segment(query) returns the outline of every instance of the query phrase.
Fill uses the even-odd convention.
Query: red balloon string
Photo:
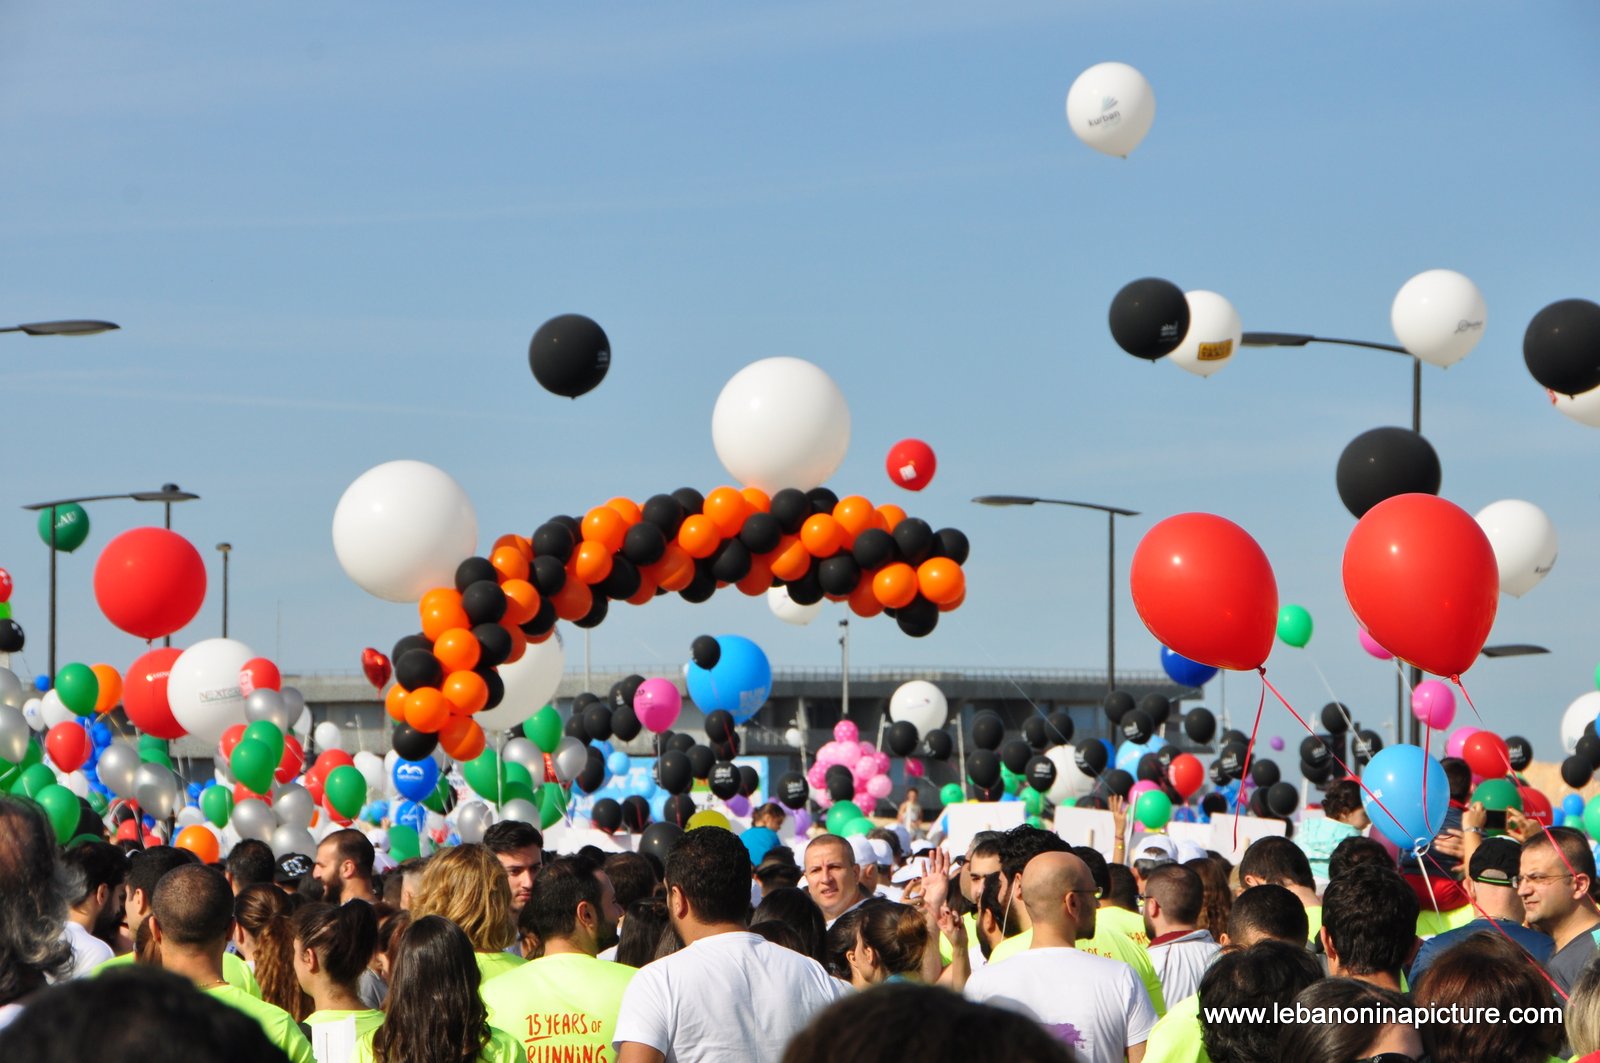
[[[1483,719],[1461,680],[1460,674],[1448,676],[1449,681],[1455,685],[1461,692],[1467,703],[1480,723],[1482,723]]]
[[[1235,851],[1238,847],[1238,835],[1245,781],[1248,777],[1258,731],[1264,709],[1265,692],[1268,685],[1265,676],[1265,669],[1263,665],[1257,669],[1262,679],[1263,685],[1260,696],[1241,774],[1239,795],[1234,801],[1234,829],[1232,843]]]

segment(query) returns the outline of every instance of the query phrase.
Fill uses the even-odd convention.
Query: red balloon
[[[346,765],[353,766],[353,756],[342,750],[325,750],[318,757],[314,763],[314,767],[324,779],[336,766]]]
[[[234,749],[242,739],[246,728],[246,724],[234,724],[225,729],[219,741],[219,750],[224,760],[229,760]]]
[[[1553,825],[1554,819],[1553,805],[1547,796],[1540,791],[1530,786],[1517,786],[1522,800],[1524,814],[1532,818],[1547,828]]]
[[[51,727],[46,734],[46,748],[51,759],[57,768],[63,772],[75,771],[87,762],[92,746],[89,735],[85,728],[75,723],[63,722]]]
[[[324,798],[325,782],[325,772],[319,769],[315,765],[307,771],[300,782],[312,796],[315,802],[320,806]]]
[[[1377,504],[1360,519],[1347,541],[1343,561],[1343,583],[1351,608],[1372,639],[1401,659],[1425,671],[1447,677],[1459,676],[1473,665],[1492,628],[1499,599],[1499,573],[1493,550],[1482,528],[1461,508],[1436,496],[1416,493],[1396,496]],[[1503,767],[1487,774],[1503,774]]]
[[[1486,778],[1502,778],[1511,771],[1508,747],[1503,739],[1489,731],[1480,730],[1467,738],[1462,747],[1462,756],[1473,772]]]
[[[1174,757],[1168,769],[1168,776],[1174,788],[1186,800],[1191,797],[1206,783],[1206,771],[1199,759],[1188,753],[1183,753]]]
[[[192,620],[203,602],[207,583],[204,561],[189,541],[169,530],[147,527],[132,529],[115,537],[106,545],[95,565],[94,588],[96,599],[106,617],[119,629],[148,640],[171,634]]]
[[[257,689],[281,690],[282,682],[278,667],[271,661],[263,657],[256,657],[246,662],[241,668],[240,677],[241,694],[246,698]]]
[[[300,741],[292,734],[285,736],[284,752],[279,765],[274,774],[275,779],[280,783],[288,783],[301,772],[304,766],[304,753]]]
[[[389,680],[392,674],[392,668],[389,659],[381,652],[375,648],[369,647],[362,651],[362,667],[368,681],[378,690],[382,690]]]
[[[886,470],[891,480],[897,485],[912,491],[920,491],[931,482],[937,467],[936,457],[931,447],[923,441],[915,439],[905,439],[891,447],[886,458]]]
[[[167,685],[170,669],[183,651],[177,648],[160,648],[146,653],[135,660],[126,673],[123,692],[123,707],[129,719],[140,731],[162,739],[177,739],[188,733],[173,717],[168,703]]]
[[[258,800],[270,805],[270,798],[266,795],[260,794],[252,791],[242,783],[234,782],[234,794],[235,804],[248,800]]]
[[[0,569],[0,603],[8,602],[14,589],[13,580],[9,572],[4,569]]]
[[[1236,524],[1213,514],[1190,513],[1167,518],[1149,530],[1136,548],[1132,561],[1130,583],[1136,611],[1155,638],[1174,652],[1200,664],[1235,670],[1253,670],[1263,665],[1273,646],[1278,610],[1277,586],[1269,560],[1254,539]]]

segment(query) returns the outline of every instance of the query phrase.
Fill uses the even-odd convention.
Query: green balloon
[[[1018,794],[1025,777],[1002,766],[1002,781],[1005,792],[1014,795]]]
[[[400,824],[392,824],[388,829],[389,855],[398,862],[420,856],[420,839],[415,829],[408,825]]]
[[[862,817],[863,813],[859,806],[852,801],[847,800],[838,802],[828,809],[824,822],[827,832],[834,834],[841,834],[841,828],[853,820]]]
[[[1022,800],[1026,813],[1030,816],[1038,816],[1042,812],[1044,799],[1040,792],[1029,787],[1022,795]]]
[[[955,783],[947,783],[941,788],[939,795],[942,804],[947,805],[963,803],[964,797],[960,784]]]
[[[442,773],[433,792],[422,801],[423,805],[430,810],[443,815],[450,808],[454,794],[453,790],[445,776]]]
[[[1133,809],[1135,819],[1150,830],[1157,830],[1163,827],[1170,821],[1173,810],[1171,800],[1165,793],[1157,790],[1143,792],[1138,798]]]
[[[269,792],[278,762],[267,745],[258,739],[243,738],[235,746],[229,758],[230,771],[234,779],[242,783],[251,791],[261,794]]]
[[[93,713],[99,692],[99,679],[88,665],[74,662],[61,668],[55,678],[55,689],[63,705],[78,716],[86,716]]]
[[[1486,810],[1501,811],[1508,809],[1523,810],[1523,802],[1515,784],[1508,779],[1502,778],[1484,779],[1473,792],[1470,802],[1481,802]]]
[[[1581,819],[1582,826],[1591,838],[1600,838],[1600,796],[1596,796],[1588,801],[1584,808]],[[1572,825],[1572,818],[1568,818],[1568,825]]]
[[[45,788],[56,784],[54,772],[48,767],[42,764],[32,764],[24,768],[12,785],[11,792],[16,795],[34,798]]]
[[[479,756],[462,765],[462,774],[471,789],[479,796],[492,803],[500,804],[508,777],[503,764],[494,749],[486,748]]]
[[[354,818],[360,811],[366,800],[367,790],[366,780],[359,770],[351,765],[338,765],[325,778],[324,793],[326,801],[334,810],[347,819]]]
[[[1285,643],[1296,648],[1304,648],[1311,639],[1313,631],[1313,621],[1311,615],[1304,607],[1292,604],[1281,606],[1277,624],[1277,637]]]
[[[214,784],[205,788],[200,795],[200,808],[210,822],[220,829],[228,825],[234,805],[232,794],[223,786]]]
[[[1060,802],[1059,807],[1075,807],[1077,799],[1076,797],[1069,797]]]
[[[864,836],[874,829],[874,825],[865,815],[851,820],[843,825],[839,832],[842,837]]]
[[[169,768],[173,767],[172,759],[168,753],[161,750],[150,749],[140,751],[140,760],[144,763],[154,763],[161,764]]]
[[[21,763],[22,768],[26,768],[33,765],[42,764],[43,758],[43,748],[36,736],[31,736],[27,750]]]
[[[527,738],[531,741],[544,753],[555,753],[563,735],[563,726],[559,713],[551,705],[545,705],[524,724],[524,731]]]
[[[103,816],[107,811],[109,807],[109,803],[106,797],[102,794],[96,791],[91,790],[86,799],[96,814]]]
[[[39,790],[33,797],[45,810],[53,830],[58,841],[70,839],[75,835],[81,812],[77,797],[65,787],[52,782]]]
[[[87,513],[79,504],[69,503],[40,511],[37,528],[41,541],[48,546],[52,544],[51,525],[51,513],[55,514],[54,549],[71,553],[85,542],[89,533],[89,518]]]
[[[1040,829],[1044,828],[1043,819],[1037,815],[1029,815],[1026,820],[1027,825]]]
[[[251,723],[245,728],[241,740],[249,739],[259,741],[273,753],[274,770],[281,763],[285,747],[285,740],[282,730],[274,723],[268,720],[258,720]]]
[[[12,617],[11,605],[8,600],[7,602],[0,602],[0,619],[8,619]]]
[[[559,783],[549,782],[543,785],[540,795],[541,829],[547,829],[562,818],[565,813],[567,798]]]
[[[506,786],[511,786],[519,783],[531,790],[533,786],[533,781],[530,773],[526,767],[519,763],[512,761],[505,761],[502,765],[505,777]]]
[[[526,783],[508,780],[505,785],[499,804],[503,805],[511,800],[520,799],[528,801],[538,807],[539,800],[530,782]]]
[[[168,740],[148,734],[139,734],[138,739],[138,748],[142,750],[151,749],[166,752],[170,752],[170,744]]]

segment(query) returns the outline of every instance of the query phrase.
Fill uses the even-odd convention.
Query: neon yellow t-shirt
[[[1465,925],[1476,918],[1476,912],[1470,904],[1458,908],[1435,913],[1431,908],[1420,911],[1416,922],[1416,933],[1418,937],[1428,938]]]
[[[525,1063],[526,1058],[518,1041],[507,1032],[490,1026],[490,1039],[478,1056],[479,1063]],[[359,1037],[353,1063],[374,1063],[373,1045],[373,1033],[369,1032]]]
[[[976,942],[978,938],[978,927],[975,913],[968,912],[961,917],[969,942]],[[947,965],[953,962],[954,955],[949,939],[941,933],[939,937],[939,943],[940,953],[943,963]]]
[[[284,1010],[263,1001],[230,984],[206,988],[207,993],[255,1019],[262,1028],[269,1041],[276,1046],[294,1063],[316,1063],[310,1044],[294,1018]]]
[[[262,996],[260,987],[249,966],[236,954],[224,952],[222,970],[224,981],[258,999]],[[91,973],[96,974],[122,966],[131,965],[136,962],[134,953],[127,953],[105,961],[93,968]]]
[[[1308,922],[1308,944],[1314,944],[1318,941],[1323,923],[1323,908],[1321,904],[1304,906]]]
[[[1117,906],[1102,906],[1097,909],[1097,927],[1102,923],[1123,934],[1141,949],[1148,949],[1149,938],[1142,915]]]
[[[353,1019],[357,1036],[374,1032],[382,1023],[385,1015],[382,1011],[374,1009],[352,1010],[317,1010],[305,1018],[306,1024],[311,1026]]]
[[[1154,1026],[1147,1041],[1144,1059],[1145,1063],[1211,1063],[1203,1042],[1198,994],[1193,994],[1174,1004],[1166,1014]]]
[[[480,972],[480,983],[485,985],[497,977],[523,966],[527,961],[514,954],[502,952],[488,953],[475,951],[474,955]]]
[[[1075,943],[1074,947],[1086,952],[1103,957],[1122,961],[1132,967],[1145,987],[1157,1016],[1163,1016],[1167,1011],[1161,984],[1147,951],[1134,943],[1123,933],[1111,927],[1099,918],[1100,909],[1097,913],[1095,936]],[[989,959],[989,963],[996,963],[1031,948],[1033,936],[1031,929],[1006,939],[995,947]]]
[[[609,1059],[623,993],[637,970],[629,966],[576,954],[561,954],[532,960],[483,987],[482,994],[491,1025],[517,1035],[524,1046],[527,1063],[554,1063],[569,1059]]]

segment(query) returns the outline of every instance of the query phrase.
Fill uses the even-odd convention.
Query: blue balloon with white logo
[[[392,773],[392,779],[396,792],[411,801],[420,801],[432,794],[437,785],[439,770],[438,763],[429,756],[417,761],[401,759],[396,760]]]
[[[689,693],[696,706],[705,713],[720,709],[727,711],[737,723],[744,723],[754,716],[769,698],[772,686],[771,666],[764,652],[751,640],[735,635],[721,635],[716,638],[722,654],[714,668],[706,669],[691,663],[686,674]]]
[[[1163,646],[1160,655],[1161,666],[1172,681],[1180,685],[1199,688],[1218,674],[1218,669],[1189,659]]]
[[[394,823],[408,826],[422,834],[426,827],[428,814],[427,808],[416,800],[396,801],[391,811],[391,819]]]

